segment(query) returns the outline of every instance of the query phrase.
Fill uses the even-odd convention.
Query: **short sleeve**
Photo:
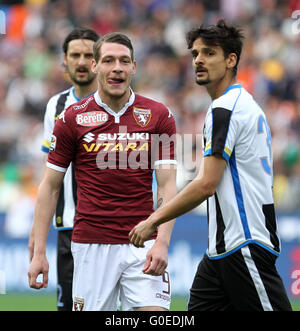
[[[225,108],[218,107],[216,108],[211,108],[208,113],[206,118],[203,136],[204,140],[204,156],[208,156],[216,154],[220,154],[228,162],[234,148],[237,134],[237,126],[234,119],[232,115],[232,111]]]

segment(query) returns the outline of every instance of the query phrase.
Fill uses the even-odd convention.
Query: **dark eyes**
[[[105,63],[110,63],[114,61],[114,59],[110,58],[106,58],[101,61]],[[122,59],[119,61],[125,64],[129,64],[131,61],[128,59]]]

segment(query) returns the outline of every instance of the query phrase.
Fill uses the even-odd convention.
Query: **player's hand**
[[[33,256],[28,272],[28,278],[29,286],[32,288],[36,289],[47,288],[48,286],[48,277],[49,265],[47,260],[45,256],[38,256],[40,257]],[[37,282],[37,278],[41,273],[42,275],[42,280],[41,282]]]
[[[145,221],[143,221],[138,224],[131,230],[129,234],[129,238],[132,244],[137,247],[144,247],[144,242],[149,239],[154,232],[155,232],[156,228],[157,227],[153,226],[149,219]]]
[[[157,239],[152,247],[147,253],[146,258],[146,263],[145,261],[143,272],[146,274],[157,276],[163,275],[168,264],[168,245],[165,244],[161,242]]]

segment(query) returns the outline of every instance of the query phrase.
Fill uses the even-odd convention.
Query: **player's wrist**
[[[170,239],[169,241],[167,238],[162,238],[164,237],[157,236],[156,240],[156,244],[160,244],[158,245],[163,246],[167,249],[169,248]]]
[[[46,248],[44,247],[35,247],[33,254],[33,257],[40,258],[45,258],[46,256]]]

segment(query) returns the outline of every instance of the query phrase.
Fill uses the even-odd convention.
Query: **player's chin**
[[[196,78],[196,83],[201,86],[204,86],[209,84],[210,82],[210,80],[206,79],[205,80],[203,79]]]
[[[90,85],[94,79],[95,78],[87,77],[89,78],[84,78],[80,79],[76,78],[77,79],[73,79],[74,83],[75,83],[80,86],[83,86]]]
[[[126,94],[127,90],[126,88],[119,86],[112,86],[109,90],[109,92],[110,96],[116,98],[120,98],[124,96]]]

